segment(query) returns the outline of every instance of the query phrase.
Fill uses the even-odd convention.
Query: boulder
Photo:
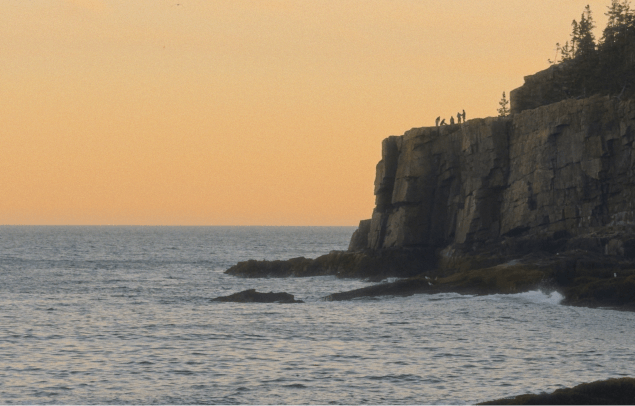
[[[303,301],[294,299],[294,295],[285,292],[273,293],[275,292],[263,293],[258,292],[254,289],[250,289],[227,296],[223,296],[210,300],[216,302],[228,302],[251,303],[303,303]]]
[[[551,393],[533,394],[527,394],[480,403],[480,405],[631,405],[635,404],[635,378],[626,377],[624,378],[616,378],[588,383],[581,384],[571,388],[559,389]]]

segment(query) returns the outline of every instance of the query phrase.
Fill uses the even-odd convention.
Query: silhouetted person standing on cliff
[[[440,119],[440,115],[438,118],[437,116],[435,123],[436,121],[436,126],[439,126]]]
[[[457,118],[459,125],[461,122],[461,118],[462,116],[460,112],[458,113],[457,114]]]
[[[466,114],[464,109],[462,112],[463,123],[467,122],[466,121]]]
[[[450,121],[450,125],[454,125],[455,124],[454,120],[454,116],[451,116]]]

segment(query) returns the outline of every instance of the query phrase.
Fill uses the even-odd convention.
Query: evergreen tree
[[[576,48],[579,42],[580,38],[579,24],[578,24],[576,20],[573,20],[571,24],[572,28],[571,41],[571,55],[570,53],[571,58],[573,58],[578,55],[576,53]]]
[[[618,40],[621,20],[624,18],[624,3],[621,3],[617,0],[612,0],[611,6],[608,6],[608,10],[605,14],[608,18],[607,25],[603,31],[602,44],[603,48],[610,48],[614,46]]]
[[[607,25],[603,31],[602,46],[606,48],[611,48],[615,46],[624,45],[633,29],[632,24],[633,15],[628,0],[623,0],[621,3],[617,0],[612,0],[612,2],[605,14],[608,18]]]
[[[579,22],[573,20],[572,27],[571,41],[572,45],[568,53],[572,62],[571,67],[563,74],[562,84],[564,91],[569,97],[574,96],[581,96],[585,97],[599,90],[598,84],[595,78],[598,72],[598,60],[594,34],[592,30],[595,26],[591,10],[588,4],[582,14]]]
[[[582,13],[580,21],[577,25],[577,31],[574,26],[574,33],[573,35],[577,37],[575,53],[575,57],[588,57],[594,53],[596,49],[595,38],[592,31],[595,27],[589,4],[587,5],[584,12]]]
[[[570,46],[568,40],[562,48],[561,46],[560,50],[562,61],[568,61],[574,58],[574,51],[573,46],[574,45]]]
[[[634,15],[630,8],[629,0],[613,0],[605,14],[608,18],[607,25],[603,32],[602,40],[599,47],[600,53],[600,61],[601,79],[603,80],[605,87],[614,93],[620,92],[635,80],[635,32]]]
[[[510,114],[510,110],[508,108],[509,101],[507,100],[505,92],[503,92],[502,97],[502,98],[499,102],[500,108],[497,109],[498,114],[499,112],[499,117],[504,117],[509,115]]]
[[[570,40],[563,45],[557,44],[556,61],[549,61],[556,64],[559,54],[563,63],[556,72],[553,80],[559,85],[546,97],[545,102],[553,102],[572,97],[586,97],[596,94],[609,95],[623,97],[635,97],[635,13],[631,8],[629,0],[612,0],[606,14],[608,20],[599,43],[596,43],[593,31],[595,24],[590,7],[586,6],[579,21],[573,20]]]

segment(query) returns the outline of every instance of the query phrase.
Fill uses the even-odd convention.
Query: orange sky
[[[2,0],[0,10],[0,224],[255,225],[356,225],[360,219],[369,218],[374,204],[373,181],[382,139],[416,127],[434,125],[434,119],[466,109],[468,119],[495,115],[501,93],[522,85],[524,76],[548,67],[547,59],[554,57],[555,43],[568,40],[571,20],[578,18],[588,2],[600,27],[604,27],[606,7],[611,1],[541,0],[256,0],[106,0]]]

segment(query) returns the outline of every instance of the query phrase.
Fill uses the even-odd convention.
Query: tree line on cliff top
[[[603,31],[602,36],[597,43],[593,31],[595,24],[590,7],[586,6],[579,21],[573,20],[571,38],[563,46],[557,44],[557,51],[556,60],[550,62],[554,64],[558,63],[558,53],[560,60],[560,72],[558,76],[563,93],[562,97],[585,97],[595,94],[619,96],[633,96],[635,92],[635,13],[631,8],[628,0],[612,0],[611,4],[605,14],[608,18],[607,24]]]

